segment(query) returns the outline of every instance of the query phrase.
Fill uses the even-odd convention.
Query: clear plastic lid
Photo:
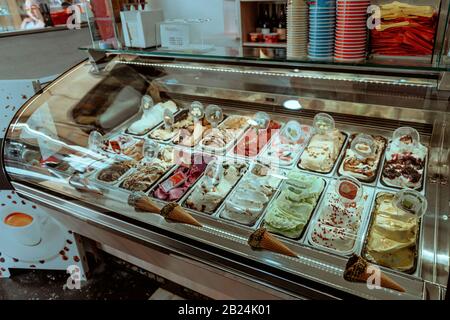
[[[265,112],[257,112],[254,117],[255,118],[251,119],[248,121],[251,126],[257,129],[262,129],[260,130],[266,129],[268,128],[270,121],[271,120],[269,115]]]
[[[194,101],[191,105],[189,109],[190,115],[196,120],[202,119],[204,115],[204,107],[202,103],[197,101]]]
[[[302,130],[301,124],[298,121],[294,120],[290,120],[285,126],[282,132],[281,131],[282,138],[283,138],[292,143],[294,143],[298,142],[302,138],[304,134]]]
[[[420,218],[426,213],[427,207],[427,200],[422,194],[417,191],[409,189],[405,189],[396,193],[393,200],[393,205],[398,209],[408,214],[406,216],[412,216],[416,218]]]
[[[173,125],[175,120],[174,119],[174,115],[172,111],[170,109],[166,108],[164,111],[163,116],[164,126],[167,130],[168,129],[172,128]]]
[[[365,159],[374,156],[376,149],[376,144],[374,139],[372,136],[365,134],[358,134],[353,140],[351,144],[351,149],[359,159]]]
[[[337,179],[335,186],[335,190],[336,194],[340,196],[340,198],[344,203],[353,202],[357,203],[361,200],[362,194],[362,184],[356,179],[350,176],[342,176]]]
[[[332,132],[335,128],[335,122],[333,118],[329,114],[323,113],[319,113],[314,117],[313,126],[315,130],[316,133],[323,134],[327,134]]]
[[[145,139],[143,150],[144,159],[148,162],[157,157],[160,149],[160,145],[156,142],[153,140],[149,139]]]
[[[205,112],[205,116],[206,120],[210,123],[213,128],[216,128],[218,124],[222,121],[224,117],[223,113],[222,108],[216,105],[210,105],[206,108]]]
[[[420,136],[417,130],[411,127],[401,127],[397,129],[396,129],[393,134],[393,144],[397,145],[399,147],[403,150],[411,150],[417,147],[420,143]]]
[[[103,139],[103,137],[101,133],[95,130],[93,131],[91,131],[88,141],[88,147],[91,151],[95,152],[100,153],[102,149]]]
[[[222,178],[224,169],[221,161],[214,160],[210,162],[205,170],[205,177],[203,183],[204,187],[205,187],[209,190],[211,190],[215,188],[220,182],[221,178]]]
[[[141,100],[141,104],[140,107],[141,111],[145,113],[145,112],[149,110],[154,106],[154,102],[150,95],[144,95]]]

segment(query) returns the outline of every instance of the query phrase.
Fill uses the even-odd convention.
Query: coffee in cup
[[[33,246],[38,245],[41,241],[41,226],[42,222],[40,216],[33,214],[29,214],[21,212],[13,212],[6,215],[3,219],[3,225],[6,231],[11,239],[16,240],[22,244],[28,246]]]
[[[13,212],[5,217],[4,222],[8,225],[14,227],[24,227],[32,223],[33,221],[33,217],[27,214],[19,212]]]

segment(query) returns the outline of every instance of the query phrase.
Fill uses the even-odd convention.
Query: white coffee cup
[[[22,244],[28,246],[33,246],[38,245],[41,241],[41,233],[42,235],[41,227],[47,222],[48,218],[43,218],[39,215],[20,212],[12,212],[2,218],[3,226],[9,237],[16,240]]]

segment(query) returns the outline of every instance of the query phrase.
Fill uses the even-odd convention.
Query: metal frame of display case
[[[384,270],[409,291],[404,296],[389,290],[370,290],[364,284],[350,283],[341,278],[347,259],[302,245],[284,242],[298,253],[300,258],[296,259],[261,251],[254,251],[246,243],[251,230],[221,221],[203,214],[191,213],[205,226],[201,228],[167,222],[158,215],[142,215],[119,199],[108,199],[107,203],[98,201],[98,197],[62,186],[56,190],[43,190],[19,178],[25,173],[24,168],[7,166],[14,188],[23,196],[48,207],[53,214],[61,216],[74,231],[102,243],[105,250],[153,270],[159,270],[161,274],[172,280],[178,279],[186,286],[215,297],[220,297],[220,286],[224,288],[223,297],[233,297],[232,291],[225,289],[235,283],[247,288],[248,292],[235,293],[235,297],[252,298],[255,289],[263,298],[340,298],[357,297],[373,299],[440,299],[444,297],[448,274],[449,243],[448,239],[449,225],[446,218],[449,213],[449,200],[448,169],[450,143],[449,92],[438,91],[438,73],[434,76],[415,73],[413,77],[368,73],[351,75],[342,71],[338,73],[327,70],[305,70],[284,66],[254,65],[238,62],[227,64],[204,60],[174,59],[170,56],[140,57],[120,54],[115,63],[147,67],[159,67],[202,72],[219,72],[249,74],[264,76],[315,79],[362,85],[361,92],[365,91],[365,85],[381,85],[398,90],[403,88],[424,89],[432,88],[443,102],[428,106],[421,110],[405,107],[390,107],[387,98],[380,95],[378,103],[370,104],[340,101],[337,106],[330,92],[330,98],[303,97],[298,100],[304,108],[294,112],[279,107],[283,101],[300,98],[294,95],[241,88],[225,89],[199,84],[165,82],[164,78],[158,80],[159,91],[180,104],[195,100],[226,105],[225,110],[238,113],[262,110],[277,116],[295,118],[308,123],[317,112],[329,112],[335,117],[338,127],[348,132],[362,128],[367,132],[388,134],[401,124],[416,124],[431,152],[426,186],[429,209],[422,222],[422,236],[419,266],[419,274],[411,276],[388,270]],[[202,273],[195,272],[206,267],[211,273],[209,288],[204,282]],[[155,250],[163,254],[164,265],[150,258],[150,252],[156,254]],[[48,91],[69,73],[65,73],[42,91]],[[192,266],[181,272],[179,268],[180,259]],[[110,57],[101,55],[90,62],[107,61]],[[98,66],[91,71],[100,74],[106,72]],[[49,178],[35,173],[36,180]]]

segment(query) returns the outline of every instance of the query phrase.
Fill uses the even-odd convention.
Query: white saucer
[[[2,237],[0,234],[0,252],[17,259],[21,262],[34,262],[43,260],[47,260],[58,255],[65,245],[65,235],[62,226],[54,219],[48,216],[48,222],[42,226],[42,238],[40,243],[34,246],[27,246],[22,244],[16,240],[9,237]]]

